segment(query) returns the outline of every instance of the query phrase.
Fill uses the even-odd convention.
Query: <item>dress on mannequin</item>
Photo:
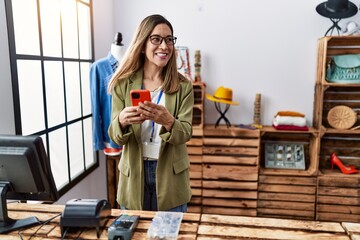
[[[113,142],[111,140],[107,133],[111,120],[111,111],[112,97],[107,91],[108,84],[117,67],[123,56],[124,51],[124,47],[122,43],[122,37],[121,33],[116,33],[110,50],[107,56],[96,61],[90,66],[90,80],[91,102],[93,118],[93,146],[95,150],[103,150],[106,155],[116,156],[120,154],[122,147],[117,145]]]

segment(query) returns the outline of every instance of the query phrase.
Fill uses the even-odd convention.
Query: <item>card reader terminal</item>
[[[130,240],[135,230],[139,220],[139,216],[137,215],[121,214],[121,215],[117,217],[108,229],[108,239],[111,240]]]

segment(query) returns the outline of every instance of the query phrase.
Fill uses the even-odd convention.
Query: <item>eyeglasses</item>
[[[162,37],[158,35],[151,35],[150,37],[149,35],[150,42],[155,45],[161,45],[163,41],[164,40],[167,46],[168,45],[174,45],[176,42],[177,38],[172,36]]]

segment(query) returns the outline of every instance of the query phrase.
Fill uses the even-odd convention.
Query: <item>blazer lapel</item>
[[[142,85],[143,76],[143,72],[144,71],[140,70],[129,80],[131,80],[131,84],[129,86],[129,93],[130,93],[131,90],[136,90],[141,89]],[[136,139],[139,144],[141,143],[141,124],[133,124],[132,126],[134,133]],[[130,94],[129,94],[129,98],[130,98]]]

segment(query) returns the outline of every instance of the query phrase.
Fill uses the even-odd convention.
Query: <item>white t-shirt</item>
[[[147,120],[142,123],[141,128],[141,135],[142,143],[143,157],[153,159],[158,159],[159,155],[160,148],[161,142],[161,137],[160,139],[159,134],[161,127],[161,125],[149,120]],[[160,105],[165,106],[165,95],[162,91],[162,87],[150,92],[151,96],[152,102],[156,103]]]

